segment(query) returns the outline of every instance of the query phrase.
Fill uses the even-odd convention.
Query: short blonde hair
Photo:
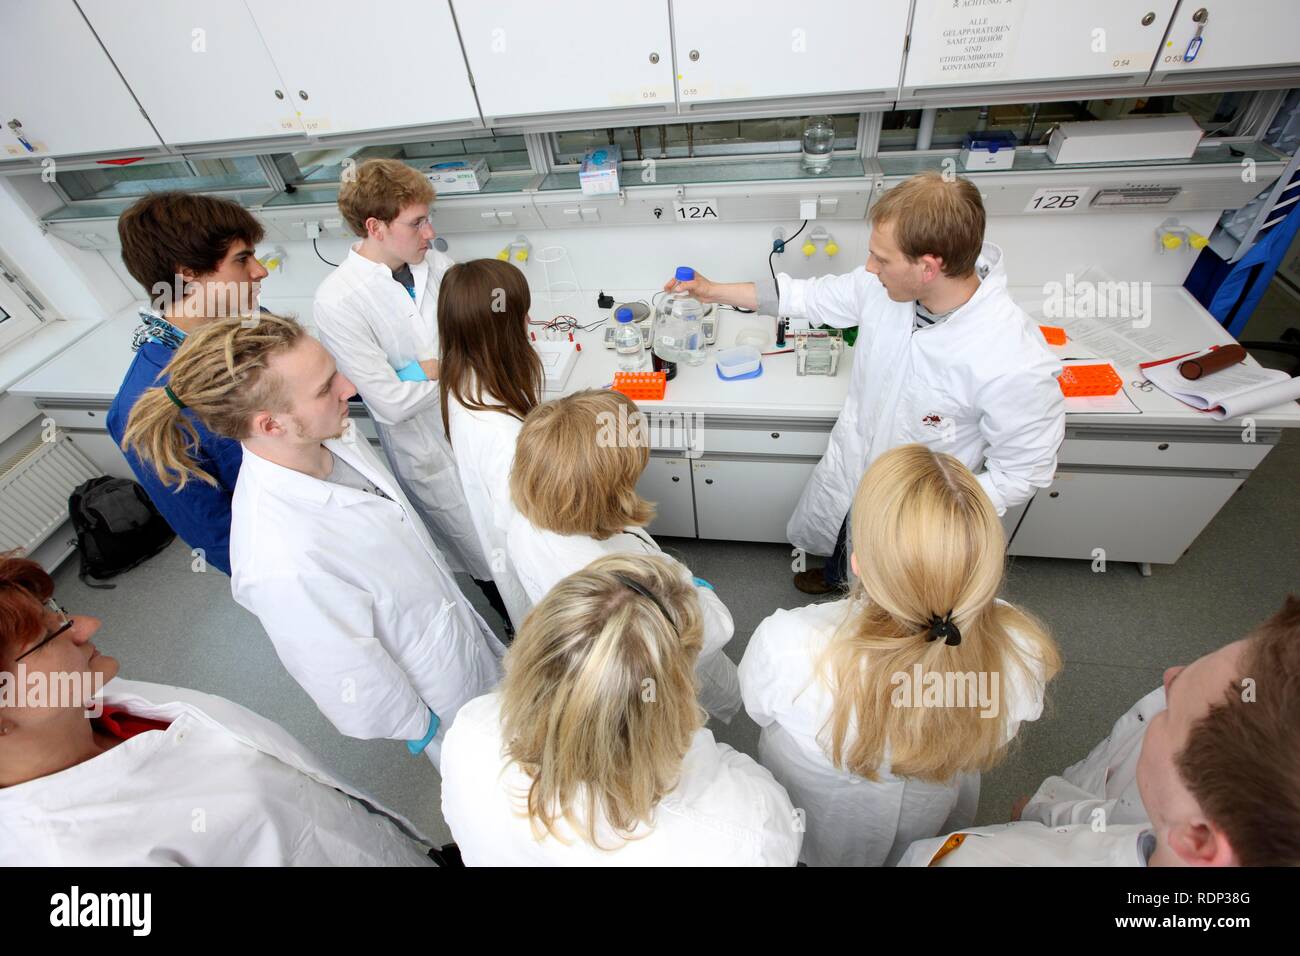
[[[587,390],[543,403],[528,413],[518,438],[509,484],[516,509],[536,527],[564,535],[584,535],[603,541],[630,526],[644,526],[653,519],[655,507],[636,493],[636,485],[649,461],[649,448],[642,414],[630,398],[614,390]]]
[[[413,204],[427,205],[433,202],[436,194],[428,178],[406,164],[394,159],[370,159],[361,164],[353,176],[345,176],[338,193],[338,208],[355,234],[362,237],[367,236],[366,221],[372,217],[389,224],[407,207]]]
[[[979,191],[969,180],[962,178],[947,180],[939,173],[931,171],[914,176],[886,191],[870,209],[870,220],[873,226],[886,222],[891,223],[895,244],[912,262],[924,255],[933,255],[942,260],[944,275],[951,277],[963,277],[974,271],[982,247],[985,229],[985,212]]]
[[[672,560],[661,556],[618,554],[605,556],[556,584],[528,615],[505,659],[505,675],[500,689],[503,739],[507,753],[531,779],[525,807],[539,839],[564,818],[589,844],[599,847],[598,824],[607,822],[620,840],[629,839],[640,824],[652,825],[656,805],[678,784],[683,758],[707,716],[699,704],[695,667],[703,642],[703,619],[695,589]]]
[[[870,466],[859,485],[851,512],[852,547],[859,566],[851,610],[821,659],[834,697],[827,750],[834,764],[873,781],[883,771],[933,782],[947,782],[957,773],[992,769],[1006,753],[1010,715],[1002,699],[996,699],[994,714],[983,716],[980,704],[933,706],[901,705],[894,700],[899,674],[909,677],[918,666],[927,673],[997,675],[999,689],[1050,681],[1061,667],[1060,652],[1044,627],[1025,611],[997,601],[1005,566],[1005,533],[992,504],[974,475],[959,460],[916,443],[892,448]],[[961,633],[957,645],[930,636],[932,621],[949,617]]]

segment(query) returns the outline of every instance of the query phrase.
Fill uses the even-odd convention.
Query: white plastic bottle
[[[617,355],[618,370],[628,372],[635,372],[644,370],[644,345],[641,330],[633,321],[633,311],[628,307],[620,307],[615,314],[616,324],[614,335],[614,348]]]

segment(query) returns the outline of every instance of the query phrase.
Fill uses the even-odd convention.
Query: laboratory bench
[[[1142,378],[1135,366],[1120,365],[1126,392],[1141,414],[1069,414],[1054,483],[1003,516],[1012,555],[1137,562],[1146,574],[1151,563],[1173,564],[1277,443],[1284,428],[1300,427],[1300,404],[1290,403],[1237,419],[1218,422],[1157,390],[1142,391],[1131,384]],[[681,364],[662,401],[644,401],[653,451],[639,491],[658,506],[651,531],[657,535],[785,543],[785,525],[827,442],[848,388],[854,349],[844,351],[835,376],[797,376],[793,353],[765,356],[761,377],[737,381],[719,380],[710,357],[700,366]],[[131,358],[131,332],[139,322],[134,308],[119,313],[10,389],[29,398],[109,474],[131,474],[105,429],[104,417]],[[1150,331],[1168,341],[1173,355],[1233,340],[1181,286],[1152,289]],[[604,346],[604,326],[574,332],[582,348],[560,391],[609,386],[616,368],[615,352]],[[538,294],[531,313],[536,322],[566,313],[584,327],[599,323],[604,315],[592,290],[555,303]],[[717,346],[730,346],[743,327],[772,328],[773,319],[720,310]],[[1012,287],[1011,294],[1032,315],[1040,312],[1045,293],[1038,287]],[[368,412],[356,401],[352,416],[363,433],[376,440]]]

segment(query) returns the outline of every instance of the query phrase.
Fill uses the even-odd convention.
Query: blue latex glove
[[[419,361],[412,361],[405,366],[396,370],[399,379],[403,381],[427,381],[428,379]]]
[[[694,586],[706,588],[712,591],[716,590],[710,582],[698,577],[693,577],[692,579]]]
[[[430,720],[428,730],[422,739],[414,741],[408,741],[407,745],[408,750],[413,756],[422,754],[435,737],[440,725],[440,721],[436,714],[429,708],[429,714]]]

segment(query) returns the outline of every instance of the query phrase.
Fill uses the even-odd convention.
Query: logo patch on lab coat
[[[953,427],[951,425],[952,420],[937,413],[932,412],[923,416],[920,423],[925,427],[940,430]]]

